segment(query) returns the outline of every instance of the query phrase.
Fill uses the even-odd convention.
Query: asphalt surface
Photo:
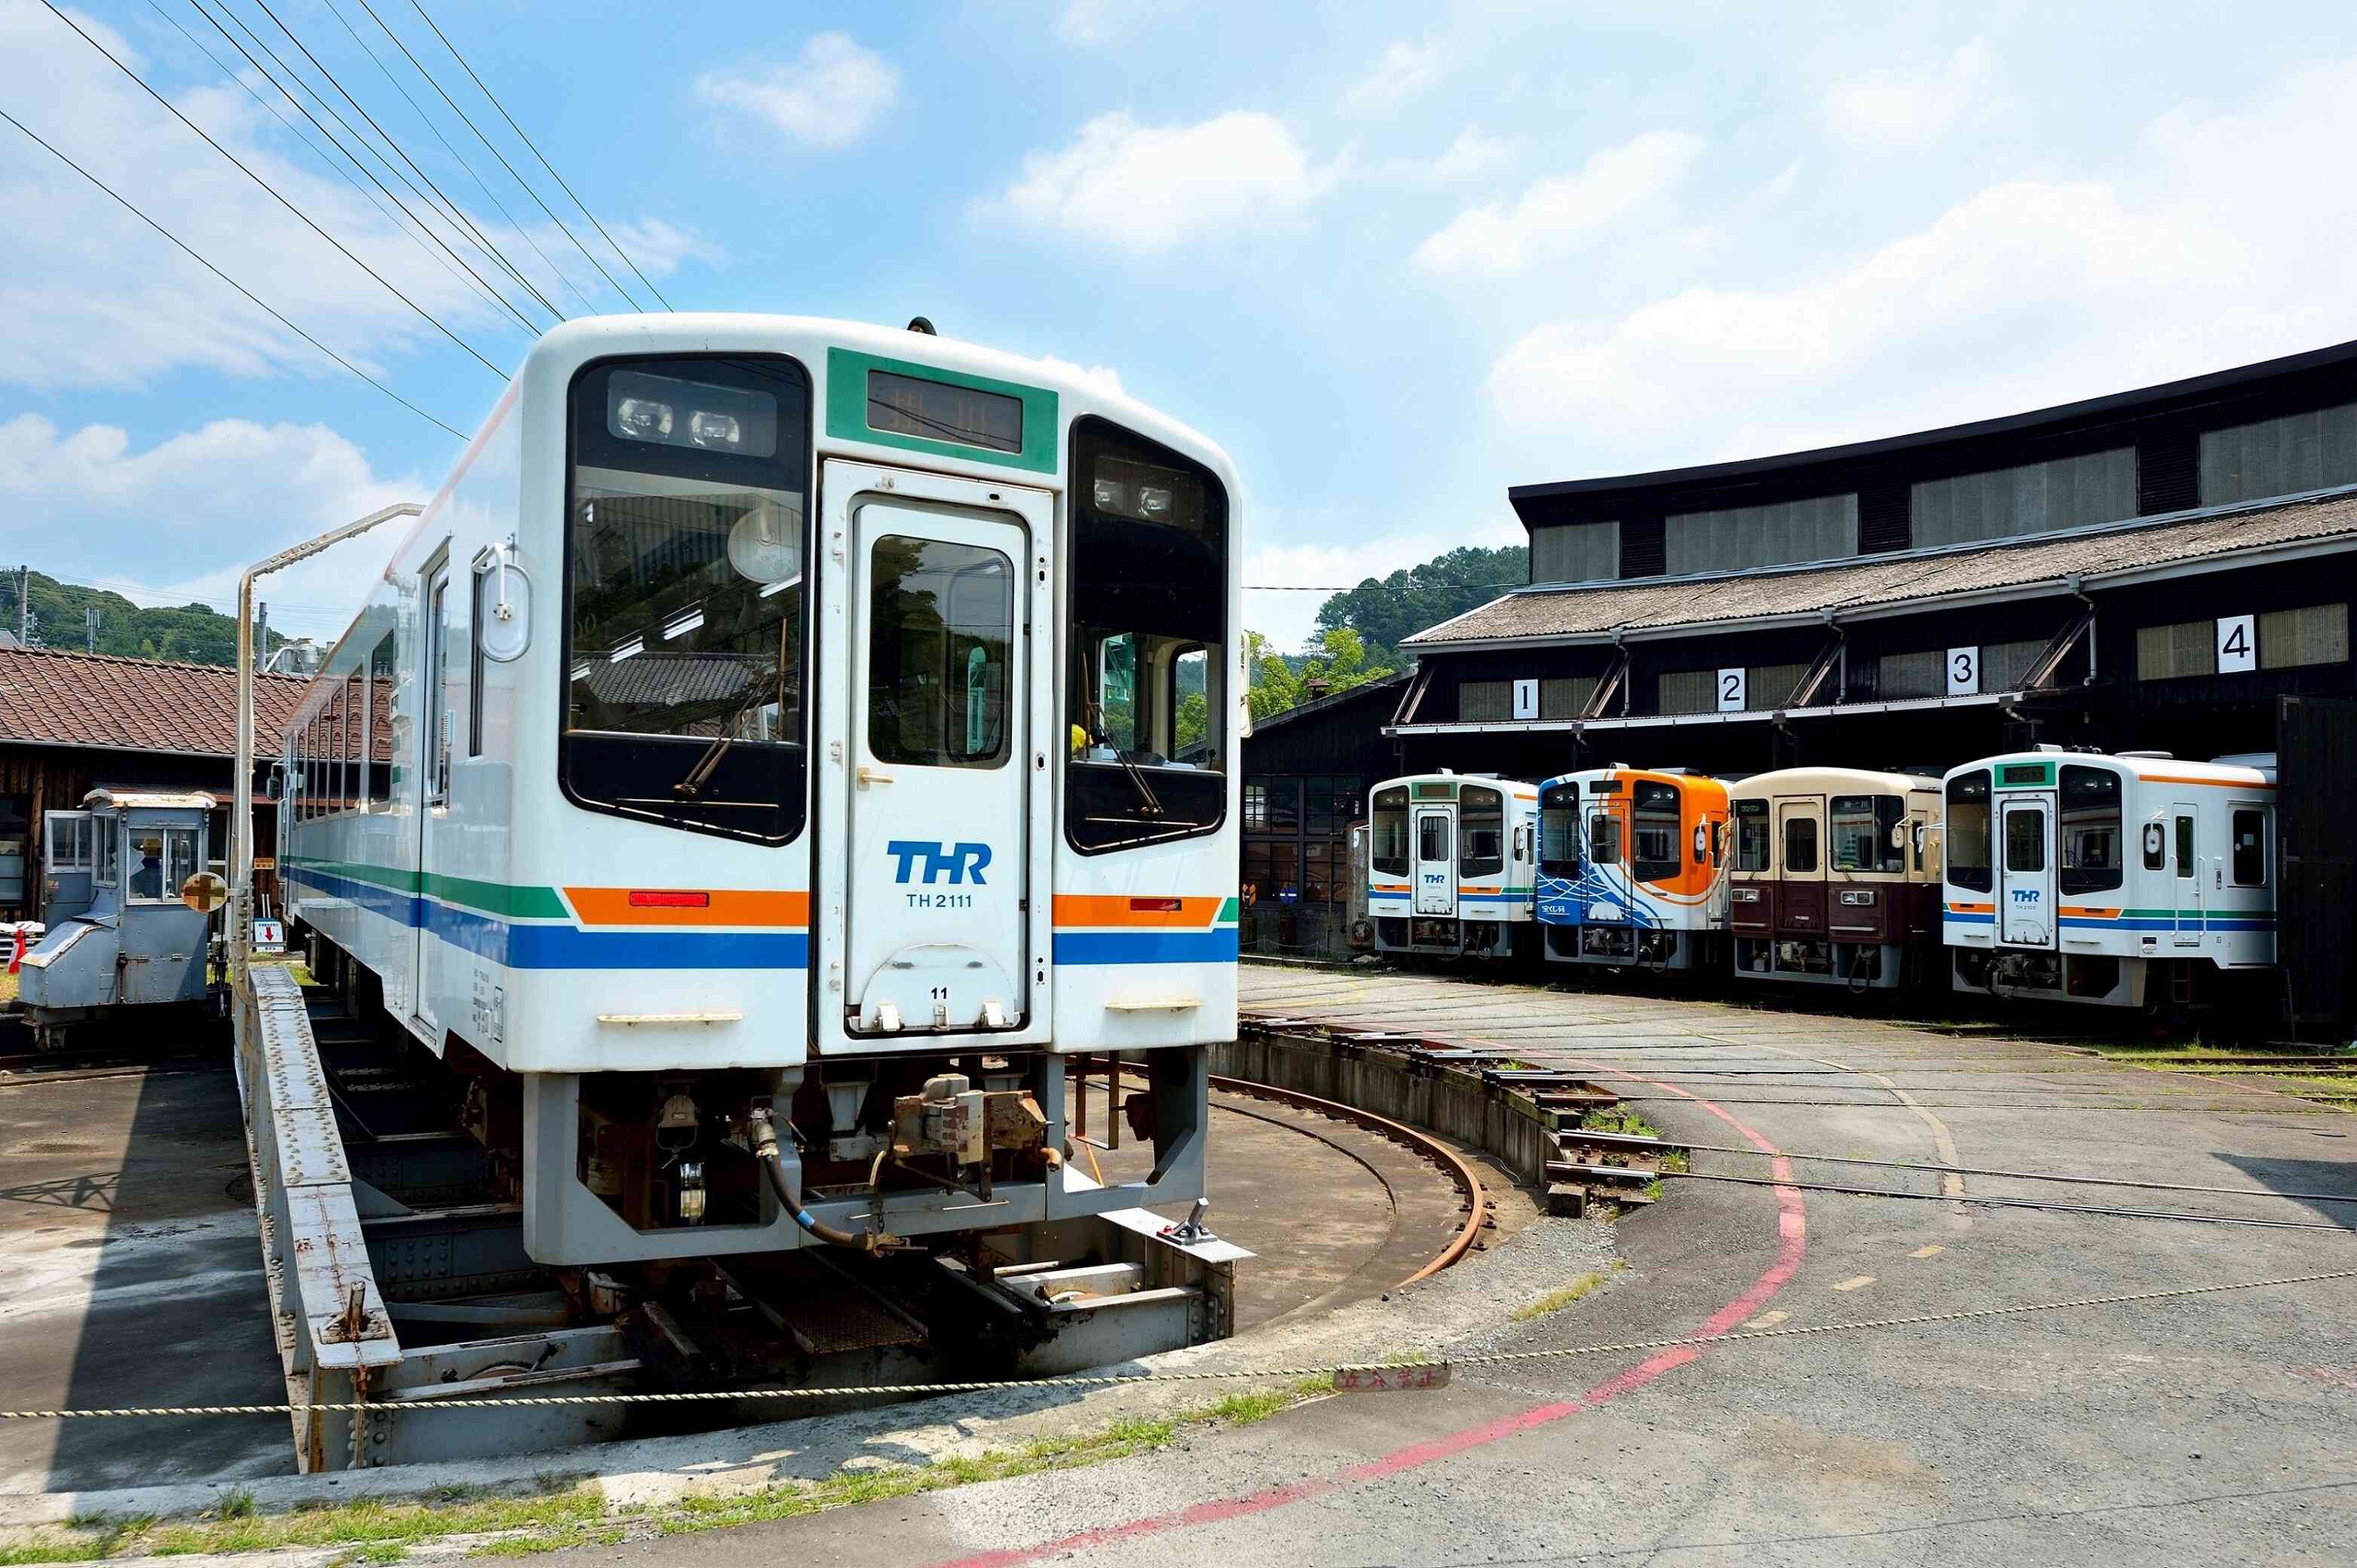
[[[779,1560],[963,1563],[1191,1562],[1363,1564],[1596,1562],[2072,1564],[2357,1562],[2357,1288],[2344,1282],[1695,1348],[1461,1368],[1446,1391],[1337,1397],[1135,1459],[742,1529],[724,1549]],[[1913,1200],[1691,1180],[1620,1224],[1624,1272],[1609,1289],[1534,1323],[1480,1336],[1478,1347],[1519,1349],[1847,1323],[2357,1268],[2351,1207],[2275,1197],[2295,1191],[2357,1194],[2356,1122],[2278,1093],[2138,1071],[2053,1043],[1955,1036],[1877,1020],[1844,996],[1788,1012],[1594,988],[1563,993],[1426,977],[1246,969],[1246,1004],[1285,1015],[1499,1043],[1534,1062],[1577,1064],[1622,1088],[1671,1136],[1700,1144],[2221,1186],[2234,1196],[2065,1187],[2003,1177],[1958,1178],[1735,1155],[1697,1155],[1696,1170],[1906,1190]],[[2325,1229],[2283,1229],[1973,1206],[1997,1195],[2330,1223]],[[716,1543],[688,1536],[571,1555],[684,1564]]]

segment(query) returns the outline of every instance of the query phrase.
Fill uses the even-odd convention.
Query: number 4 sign
[[[2256,670],[2255,617],[2250,614],[2219,618],[2216,622],[2216,667],[2219,673],[2247,672]]]

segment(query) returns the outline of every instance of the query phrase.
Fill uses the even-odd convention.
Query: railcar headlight
[[[616,410],[615,422],[619,433],[638,440],[662,440],[669,437],[673,428],[674,413],[670,404],[649,399],[626,397],[620,400]]]
[[[1128,488],[1120,482],[1100,478],[1093,480],[1092,492],[1094,508],[1100,511],[1118,513],[1126,513],[1129,508]]]
[[[1139,485],[1136,494],[1136,508],[1138,515],[1146,521],[1162,521],[1169,518],[1173,511],[1173,494],[1168,488],[1146,485]]]
[[[1877,902],[1877,895],[1874,889],[1842,890],[1839,897],[1841,905],[1854,907],[1871,907]]]
[[[1737,886],[1731,889],[1730,896],[1733,902],[1756,903],[1760,901],[1760,890],[1755,886]]]
[[[689,430],[691,440],[698,446],[722,446],[734,447],[742,445],[742,428],[738,420],[733,415],[699,411],[692,415]]]

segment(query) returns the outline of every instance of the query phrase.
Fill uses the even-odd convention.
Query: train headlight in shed
[[[1844,907],[1871,907],[1877,902],[1877,891],[1870,889],[1846,889],[1840,892],[1839,900]]]
[[[1761,898],[1761,891],[1758,886],[1739,886],[1732,888],[1730,894],[1731,901],[1740,903],[1759,903]]]
[[[668,439],[674,426],[674,413],[670,404],[650,399],[626,397],[620,399],[616,408],[614,423],[618,433],[633,439],[657,441]]]

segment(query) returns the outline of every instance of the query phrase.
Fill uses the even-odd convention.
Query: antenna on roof
[[[920,315],[911,318],[906,329],[910,331],[929,336],[938,336],[936,329],[928,317]]]

